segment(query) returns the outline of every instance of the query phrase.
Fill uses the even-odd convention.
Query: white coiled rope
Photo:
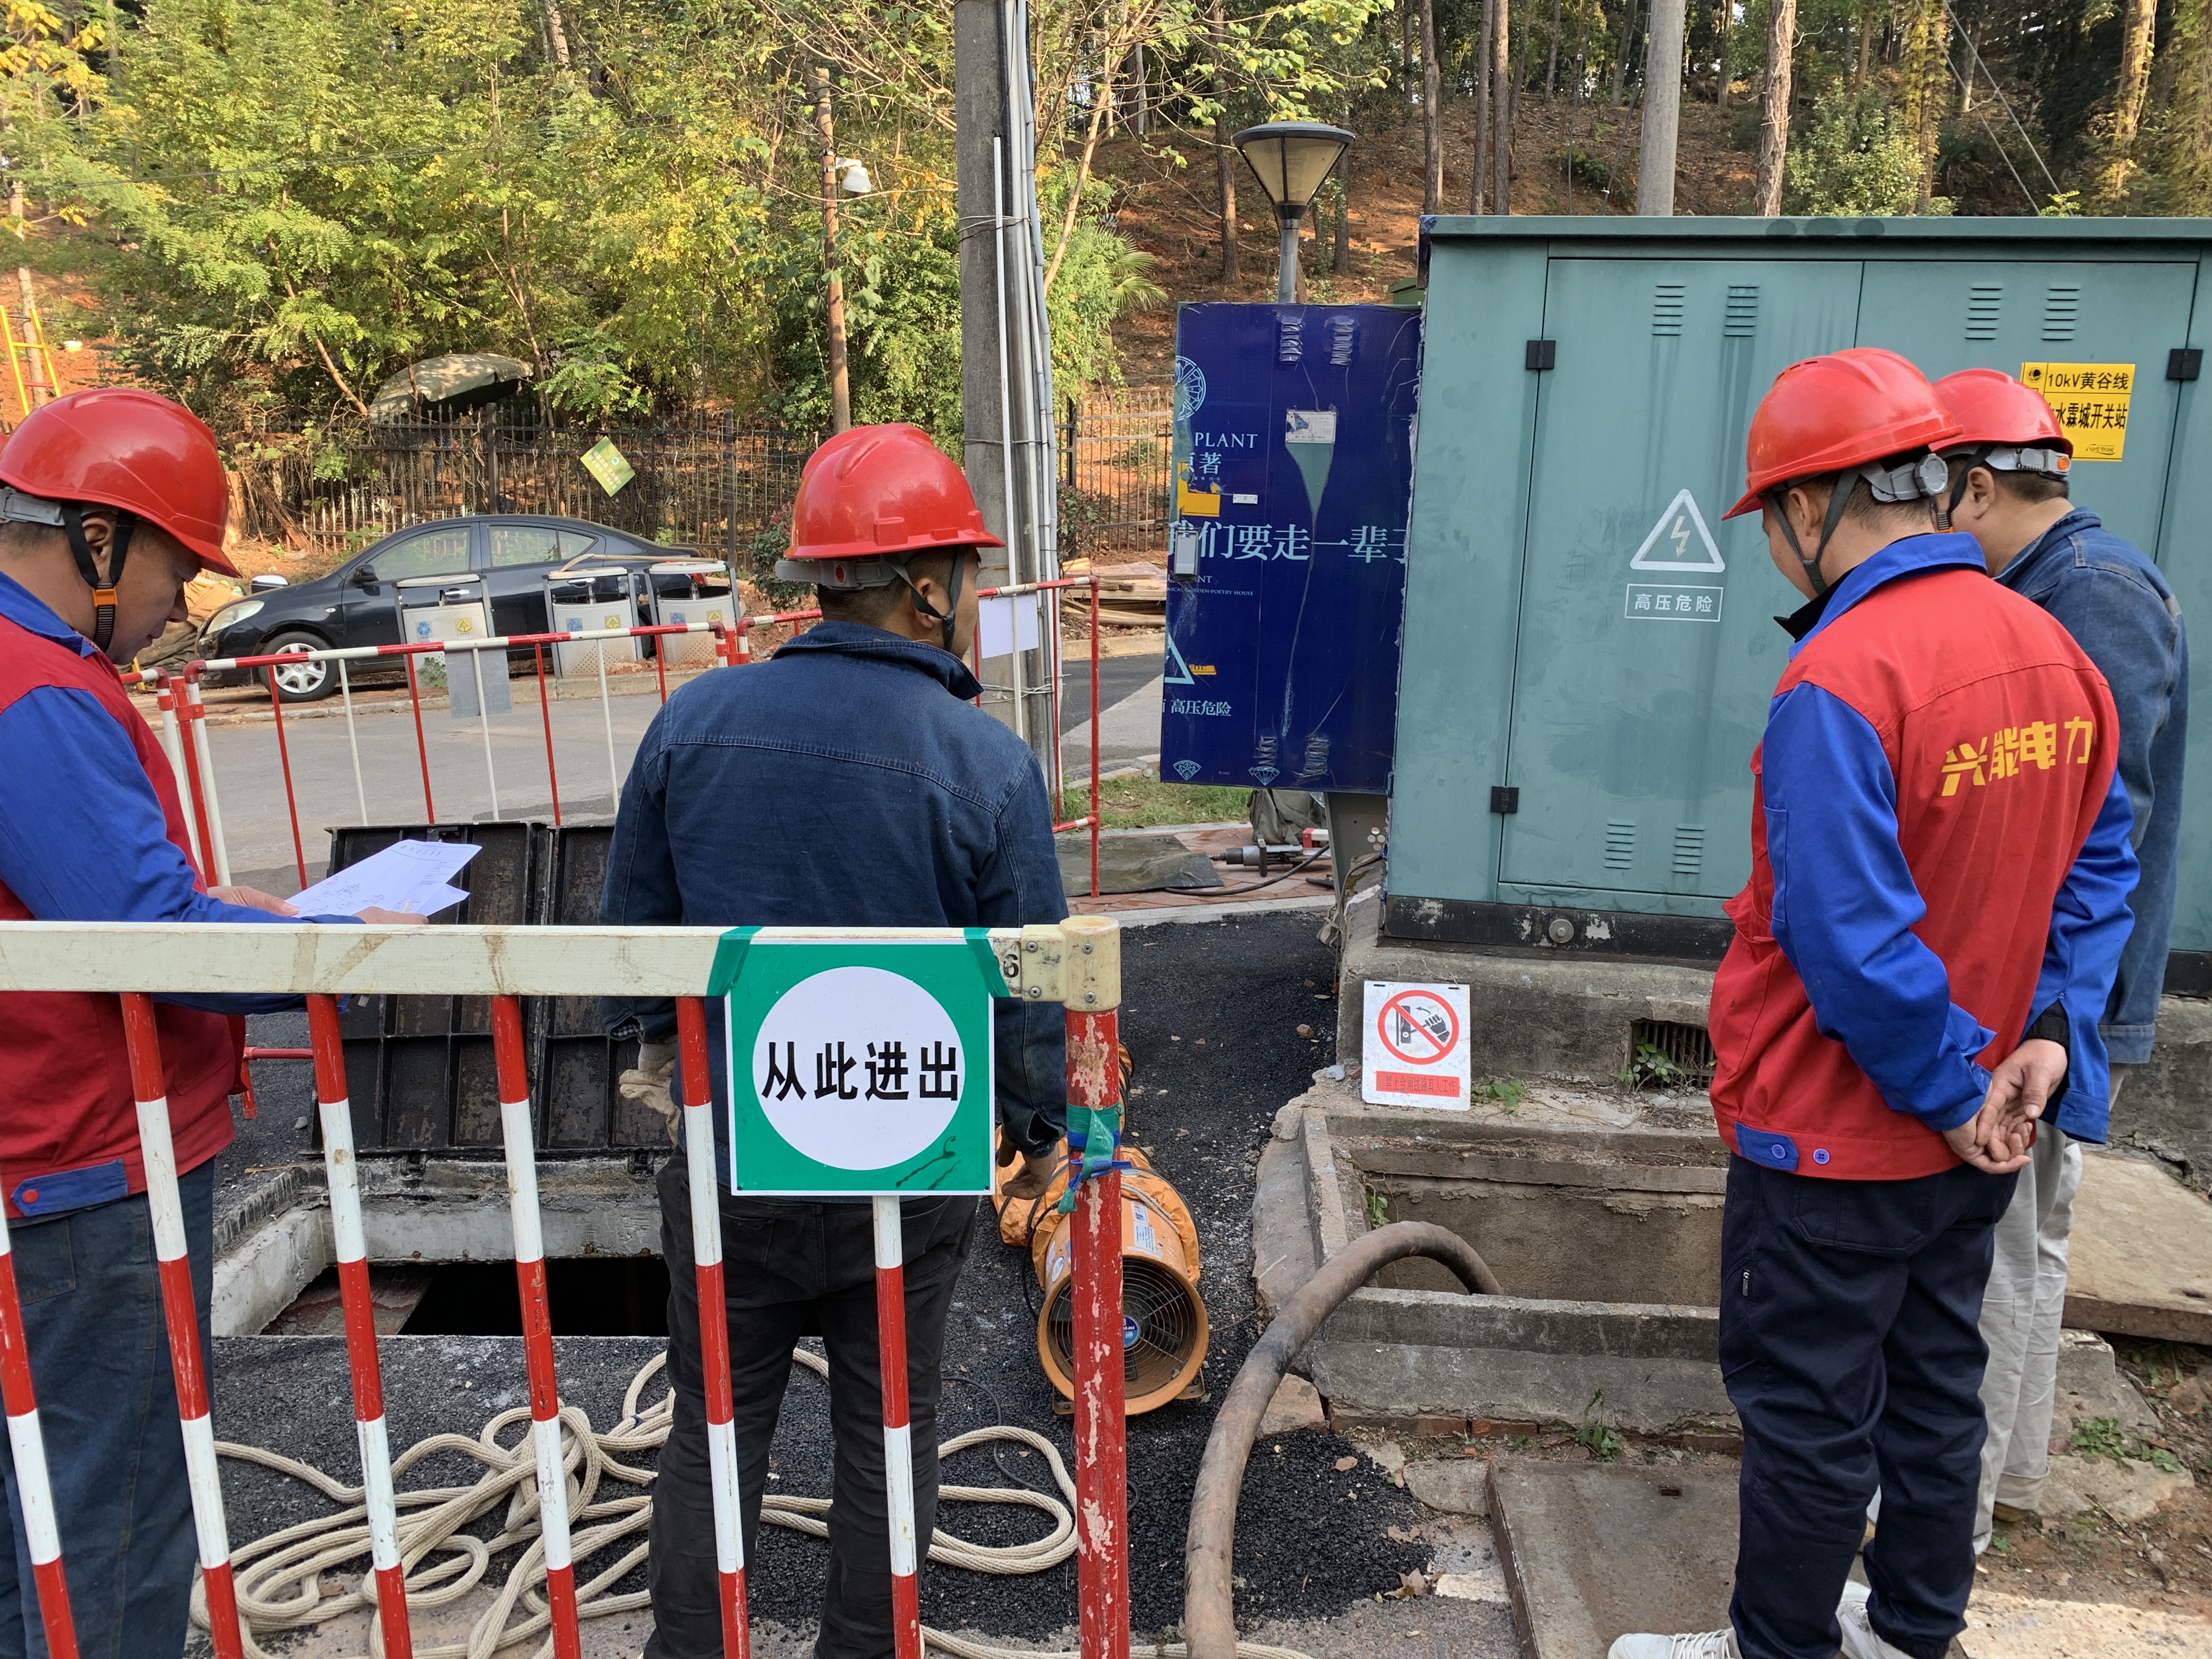
[[[427,1437],[392,1459],[394,1480],[428,1456],[451,1451],[472,1458],[484,1471],[472,1485],[397,1491],[398,1542],[410,1609],[429,1610],[460,1600],[486,1578],[495,1554],[526,1545],[464,1643],[416,1650],[416,1659],[488,1659],[533,1638],[543,1638],[532,1659],[548,1659],[552,1651],[532,1445],[526,1431],[510,1447],[500,1437],[530,1419],[526,1406],[495,1414],[474,1438],[452,1431]],[[368,1608],[371,1659],[382,1659],[364,1494],[301,1461],[238,1443],[217,1442],[217,1455],[297,1479],[341,1507],[337,1512],[271,1533],[234,1550],[232,1559],[246,1651],[253,1659],[271,1659],[256,1639],[315,1626]],[[618,1425],[599,1433],[579,1407],[561,1411],[574,1559],[582,1562],[649,1526],[652,1498],[646,1491],[601,1497],[602,1481],[644,1489],[653,1474],[618,1460],[658,1449],[671,1431],[673,1394],[641,1413],[640,1395],[665,1359],[658,1354],[629,1382]],[[1006,1546],[979,1545],[936,1529],[927,1558],[933,1564],[1006,1577],[1046,1571],[1073,1553],[1075,1486],[1056,1448],[1041,1434],[1003,1424],[969,1431],[942,1443],[940,1456],[1001,1440],[1041,1453],[1065,1502],[1025,1487],[941,1486],[943,1500],[1031,1507],[1051,1517],[1053,1529],[1042,1539]],[[643,1538],[576,1589],[580,1620],[644,1608],[648,1594],[609,1590],[647,1557]],[[830,1499],[769,1492],[762,1502],[762,1521],[826,1539]],[[923,1627],[926,1645],[960,1659],[1082,1659],[1082,1656],[996,1647]],[[1180,1644],[1132,1646],[1132,1659],[1187,1659]],[[1239,1643],[1240,1659],[1306,1659],[1291,1650]],[[463,1530],[503,1504],[499,1534],[486,1540]],[[204,1587],[196,1578],[191,1606],[195,1624],[209,1627]],[[826,1361],[801,1348],[793,1359],[826,1377]],[[322,1576],[343,1570],[344,1588],[325,1585]]]

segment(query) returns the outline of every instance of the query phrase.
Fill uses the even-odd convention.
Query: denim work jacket
[[[780,648],[767,664],[711,672],[676,691],[647,730],[622,796],[602,899],[605,925],[1002,927],[1056,922],[1067,915],[1045,784],[1037,763],[1021,739],[969,702],[981,690],[966,666],[945,651],[860,624],[826,620]],[[1059,1005],[996,1002],[996,1098],[1002,1123],[1025,1152],[1048,1150],[1065,1128],[1064,1015]],[[637,1019],[647,1041],[668,1041],[675,1023],[671,1003],[604,1003],[611,1030]],[[721,1003],[709,1002],[709,1051],[717,1097],[726,1101]],[[724,1114],[715,1114],[718,1143],[728,1134]],[[726,1185],[727,1145],[716,1159]]]
[[[2063,625],[2106,678],[2117,708],[2120,735],[2118,769],[2133,811],[2133,838],[2141,874],[2130,902],[2136,925],[2124,952],[2102,1027],[2112,1062],[2142,1064],[2150,1058],[2176,902],[2189,678],[2186,637],[2179,603],[2163,575],[2144,553],[2104,529],[2096,514],[2076,507],[2014,558],[1997,576],[2000,582],[2046,609]]]

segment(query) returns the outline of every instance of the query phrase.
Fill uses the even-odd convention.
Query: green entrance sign
[[[994,1088],[992,996],[1004,986],[988,943],[981,939],[851,942],[750,939],[727,994],[732,1189],[751,1194],[793,1196],[987,1193],[990,1190]]]

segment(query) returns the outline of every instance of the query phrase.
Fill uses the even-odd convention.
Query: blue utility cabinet
[[[2159,561],[2198,629],[2176,974],[2201,974],[2212,942],[2212,428],[2192,356],[2212,328],[2204,268],[2212,222],[2084,220],[1597,220],[1516,217],[1430,221],[1419,428],[1410,521],[1386,927],[1394,935],[1481,943],[1562,943],[1704,956],[1723,934],[1720,905],[1748,876],[1749,761],[1789,641],[1772,618],[1801,601],[1771,565],[1757,518],[1721,520],[1742,489],[1745,430],[1777,372],[1801,357],[1857,344],[1893,348],[1935,378],[1966,367],[2034,368],[2078,442],[2072,496]]]
[[[1187,304],[1179,310],[1162,749],[1163,775],[1191,782],[1376,793],[1389,792],[1420,332],[1419,315],[1394,307]]]

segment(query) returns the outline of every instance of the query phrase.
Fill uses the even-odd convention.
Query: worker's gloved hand
[[[617,1080],[618,1091],[623,1098],[647,1105],[663,1117],[671,1145],[677,1144],[680,1109],[672,1098],[672,1086],[677,1051],[674,1043],[641,1042],[636,1067],[623,1071]]]
[[[223,903],[260,910],[275,915],[289,916],[298,915],[297,908],[287,900],[246,885],[227,885],[208,889],[208,896]]]

